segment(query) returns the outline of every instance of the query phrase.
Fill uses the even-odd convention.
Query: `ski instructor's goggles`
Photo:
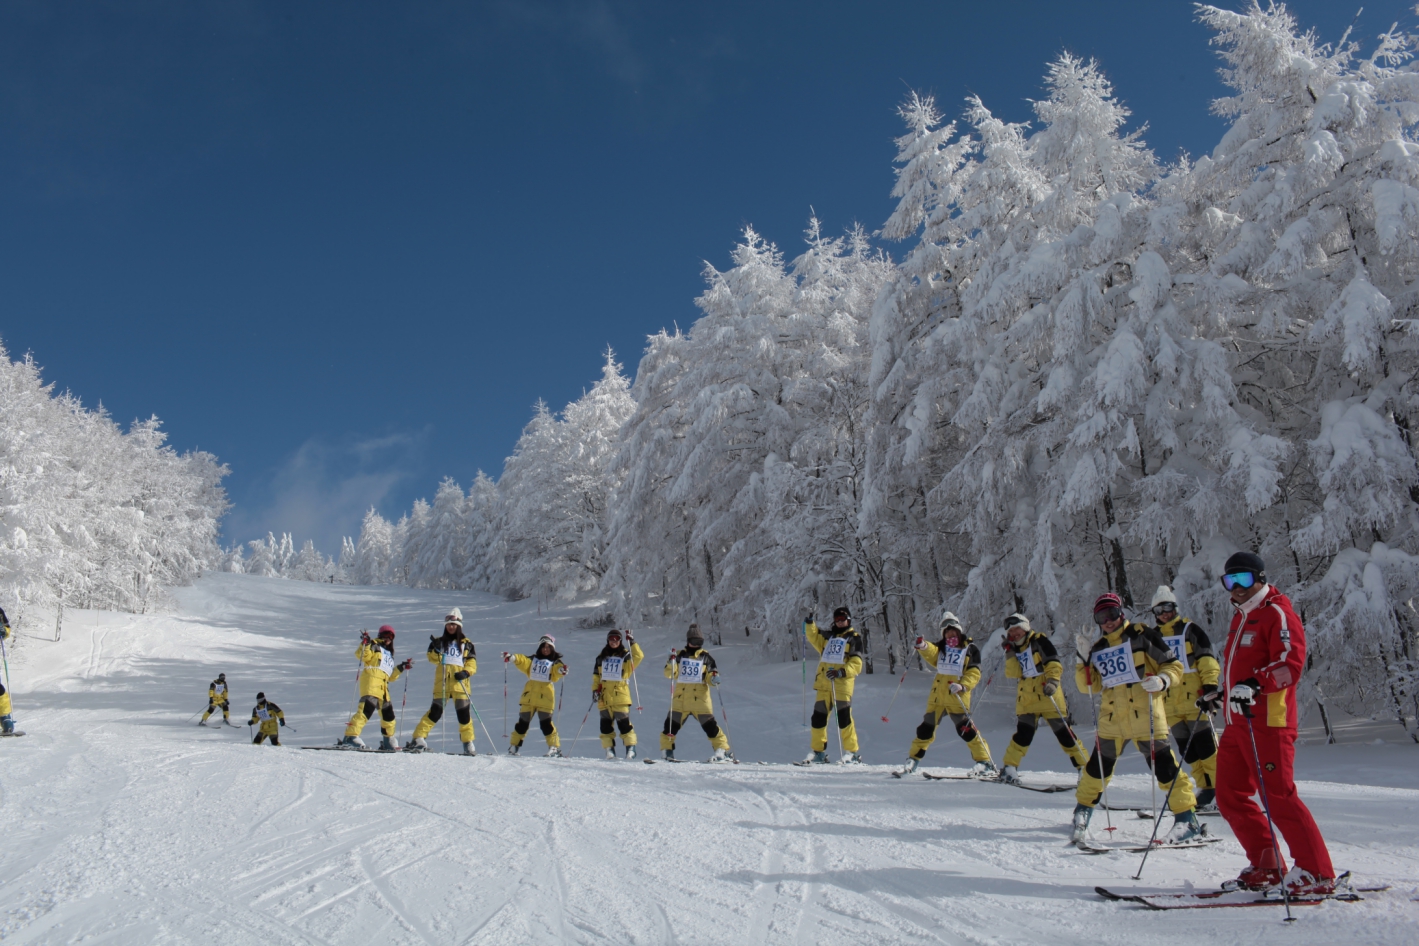
[[[1230,591],[1239,587],[1245,589],[1253,587],[1257,581],[1257,577],[1255,573],[1248,571],[1223,575],[1221,580],[1226,590]]]
[[[1116,607],[1107,607],[1095,612],[1093,616],[1093,620],[1097,625],[1101,626],[1123,617],[1123,611]]]

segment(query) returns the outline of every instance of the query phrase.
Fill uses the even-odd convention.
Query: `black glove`
[[[279,718],[279,726],[283,727],[287,724],[284,718]]]
[[[460,670],[454,674],[454,680],[461,682],[468,679],[471,675],[467,670]]]
[[[1246,717],[1251,717],[1251,709],[1257,696],[1262,691],[1259,684],[1253,677],[1247,680],[1240,682],[1233,687],[1228,697],[1229,702]]]
[[[813,615],[811,614],[805,618],[805,624],[812,624],[816,625],[816,623]]]
[[[412,658],[409,658],[399,665],[403,671],[407,671],[411,670],[413,663]]]
[[[1223,696],[1219,688],[1214,685],[1203,685],[1200,690],[1198,699],[1194,702],[1196,706],[1205,713],[1209,715],[1218,711],[1222,708]]]
[[[825,671],[825,677],[829,679],[837,679],[846,677],[846,670],[839,668],[831,668]]]

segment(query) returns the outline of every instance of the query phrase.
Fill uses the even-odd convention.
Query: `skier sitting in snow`
[[[833,623],[825,634],[820,632],[811,615],[805,620],[805,633],[807,640],[821,655],[814,681],[815,699],[811,719],[811,753],[805,761],[815,763],[827,763],[827,728],[829,711],[836,706],[840,743],[843,763],[858,763],[861,759],[851,706],[856,677],[863,670],[862,638],[852,625],[849,608],[839,607],[834,612]]]
[[[471,698],[471,676],[477,672],[476,651],[472,642],[465,638],[461,610],[455,607],[445,616],[443,634],[439,637],[431,636],[425,658],[436,666],[431,707],[417,725],[405,750],[419,752],[427,749],[426,737],[443,716],[445,699],[452,699],[459,725],[459,735],[464,755],[475,755],[475,732],[470,708]]]
[[[697,624],[691,624],[687,632],[686,647],[677,651],[672,649],[663,674],[672,681],[672,704],[663,727],[660,743],[664,760],[675,761],[674,750],[677,736],[686,717],[693,717],[699,722],[714,751],[710,761],[720,763],[733,761],[726,732],[719,726],[714,714],[710,688],[717,683],[718,675],[714,658],[703,649],[704,637]]]
[[[541,635],[536,652],[532,656],[503,652],[504,663],[511,661],[515,667],[529,677],[520,698],[518,721],[515,725],[508,752],[512,755],[519,754],[534,714],[538,716],[540,728],[548,746],[547,756],[561,759],[560,738],[553,720],[556,705],[554,685],[566,675],[568,668],[555,648],[555,638],[551,635]]]
[[[381,713],[381,750],[392,751],[398,748],[394,741],[396,715],[389,696],[388,685],[412,667],[412,658],[396,665],[394,658],[395,630],[389,624],[379,627],[377,638],[372,640],[367,633],[363,633],[355,655],[364,666],[359,677],[360,699],[356,712],[352,716],[339,745],[365,749],[360,734],[370,718],[377,712]]]
[[[1003,647],[1006,653],[1005,670],[1007,679],[1018,679],[1016,706],[1017,729],[1008,746],[1002,762],[1001,780],[1012,784],[1018,781],[1018,769],[1032,742],[1040,719],[1044,719],[1076,769],[1082,768],[1088,757],[1067,722],[1062,706],[1062,696],[1056,696],[1062,676],[1062,666],[1054,645],[1046,635],[1033,631],[1027,616],[1017,613],[1006,618]]]
[[[16,722],[13,718],[11,697],[6,687],[0,681],[0,731],[6,734],[11,734],[15,732]],[[8,640],[11,635],[11,629],[4,611],[0,608],[0,639]]]
[[[643,650],[635,642],[629,630],[624,633],[624,640],[630,647],[629,652],[623,642],[623,633],[614,629],[608,632],[606,645],[596,658],[592,678],[592,691],[597,700],[600,719],[600,740],[608,759],[615,759],[615,736],[613,725],[619,728],[628,760],[636,758],[637,739],[629,714],[632,703],[629,681],[631,674],[644,658]]]
[[[1199,718],[1197,701],[1201,698],[1211,700],[1219,694],[1220,665],[1214,654],[1210,639],[1204,630],[1192,621],[1179,616],[1175,594],[1169,586],[1160,584],[1152,600],[1152,611],[1157,622],[1157,629],[1184,669],[1183,684],[1166,689],[1164,700],[1168,726],[1197,787],[1197,806],[1200,810],[1213,806],[1215,797],[1217,744],[1210,719]]]
[[[258,745],[268,737],[272,746],[279,746],[279,727],[285,726],[284,714],[280,707],[266,699],[264,692],[258,692],[257,703],[252,712],[248,726],[260,724],[252,743]]]
[[[219,673],[216,679],[209,684],[209,704],[198,725],[205,726],[208,719],[217,708],[221,707],[224,723],[230,725],[229,693],[224,673]]]
[[[936,675],[928,698],[926,714],[917,729],[903,774],[914,772],[935,738],[937,727],[943,715],[948,715],[960,738],[967,743],[975,765],[972,774],[994,776],[995,772],[988,746],[971,721],[969,710],[972,690],[981,678],[979,649],[964,634],[959,618],[947,611],[940,621],[941,641],[933,643],[920,636],[916,638],[915,647],[924,663],[934,668]]]
[[[1202,833],[1196,814],[1193,782],[1181,768],[1166,739],[1166,714],[1163,697],[1165,689],[1182,684],[1183,668],[1156,629],[1127,621],[1118,594],[1104,593],[1094,603],[1094,620],[1103,633],[1076,667],[1076,684],[1083,694],[1102,693],[1095,747],[1078,782],[1071,841],[1084,842],[1090,817],[1112,775],[1119,752],[1130,739],[1143,754],[1162,791],[1166,792],[1175,821],[1164,843],[1182,843]]]

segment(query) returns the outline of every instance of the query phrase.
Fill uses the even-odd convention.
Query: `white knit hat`
[[[1165,602],[1176,605],[1177,600],[1175,595],[1170,587],[1166,585],[1159,585],[1151,601],[1150,608]]]
[[[1006,618],[1005,625],[1007,630],[1013,626],[1019,626],[1028,632],[1032,629],[1028,618],[1024,615],[1017,612]]]
[[[946,611],[941,617],[939,624],[939,629],[944,630],[948,627],[954,627],[958,629],[962,629],[962,623],[953,612]]]
[[[451,609],[444,619],[444,624],[456,624],[460,630],[463,628],[463,617],[459,608],[456,607]]]

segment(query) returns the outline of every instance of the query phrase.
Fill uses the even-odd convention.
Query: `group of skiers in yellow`
[[[286,725],[284,712],[273,702],[267,700],[264,692],[259,692],[247,726],[257,726],[253,739],[253,744],[260,744],[268,738],[272,746],[280,746],[279,730]],[[234,726],[230,719],[230,696],[225,673],[220,673],[209,685],[208,695],[209,703],[198,725],[205,726],[213,713],[220,709],[225,725]]]

